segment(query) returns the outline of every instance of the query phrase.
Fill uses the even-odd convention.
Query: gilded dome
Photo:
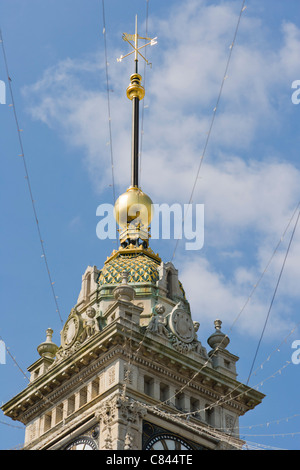
[[[121,254],[119,253],[117,257],[109,259],[105,264],[99,275],[98,282],[100,285],[107,284],[119,284],[122,280],[121,272],[127,271],[128,275],[128,283],[136,283],[145,282],[155,284],[159,278],[159,274],[158,270],[159,266],[159,262],[142,252],[140,253],[135,253]]]
[[[127,190],[124,194],[120,195],[115,204],[114,210],[114,214],[117,222],[119,226],[124,227],[135,220],[139,220],[139,223],[144,227],[148,227],[151,221],[153,213],[152,200],[139,188],[131,186]]]

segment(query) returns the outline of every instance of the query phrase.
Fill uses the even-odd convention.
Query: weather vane
[[[141,54],[140,50],[145,47],[149,45],[152,46],[156,44],[157,44],[157,37],[154,38],[142,37],[138,35],[137,21],[137,17],[136,15],[135,22],[135,34],[133,34],[123,33],[123,37],[122,35],[123,40],[130,44],[130,45],[133,49],[134,50],[125,55],[121,55],[116,61],[120,62],[125,58],[132,54],[136,54],[135,55],[136,73],[137,71],[137,67],[138,57],[139,55],[144,59],[147,64],[151,66],[151,62],[150,64],[147,59]],[[150,41],[146,43],[139,47],[138,44],[138,40],[140,39]]]

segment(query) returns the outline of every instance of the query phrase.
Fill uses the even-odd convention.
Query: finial
[[[121,282],[113,291],[114,296],[116,300],[119,300],[127,302],[131,302],[135,296],[135,291],[133,287],[128,284],[129,274],[126,270],[121,273]]]
[[[55,357],[58,347],[52,340],[53,330],[49,327],[46,331],[46,341],[42,343],[37,347],[38,353],[39,353],[41,357],[46,357],[50,359],[52,359]]]
[[[227,335],[224,334],[221,330],[222,321],[218,319],[214,321],[215,331],[207,340],[207,341],[209,345],[213,349],[218,349],[216,348],[224,349],[226,348],[230,341]]]
[[[126,284],[127,285],[128,283],[129,275],[128,271],[122,271],[121,276],[122,281],[121,282],[122,284]]]

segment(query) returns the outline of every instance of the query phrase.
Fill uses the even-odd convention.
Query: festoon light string
[[[6,73],[9,86],[10,93],[11,99],[11,104],[9,105],[13,110],[14,116],[17,132],[20,148],[21,153],[19,155],[22,159],[24,167],[25,175],[26,180],[32,207],[37,230],[42,252],[41,258],[43,258],[48,276],[50,287],[56,307],[56,310],[62,325],[63,321],[60,313],[60,309],[57,300],[58,298],[55,292],[54,286],[54,282],[51,275],[47,257],[43,239],[41,233],[41,231],[34,198],[31,184],[29,174],[28,167],[26,162],[25,153],[23,142],[21,134],[23,131],[20,126],[17,114],[13,90],[12,87],[12,80],[10,72],[9,74],[8,63],[1,28],[0,29],[0,43],[1,41],[3,55]]]

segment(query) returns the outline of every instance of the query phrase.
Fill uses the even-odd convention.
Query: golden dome
[[[149,196],[144,193],[139,187],[130,186],[124,194],[120,195],[115,204],[114,210],[114,214],[117,222],[120,227],[125,228],[129,224],[135,220],[140,225],[145,228],[149,226],[151,222],[153,213],[152,212],[152,202]]]

